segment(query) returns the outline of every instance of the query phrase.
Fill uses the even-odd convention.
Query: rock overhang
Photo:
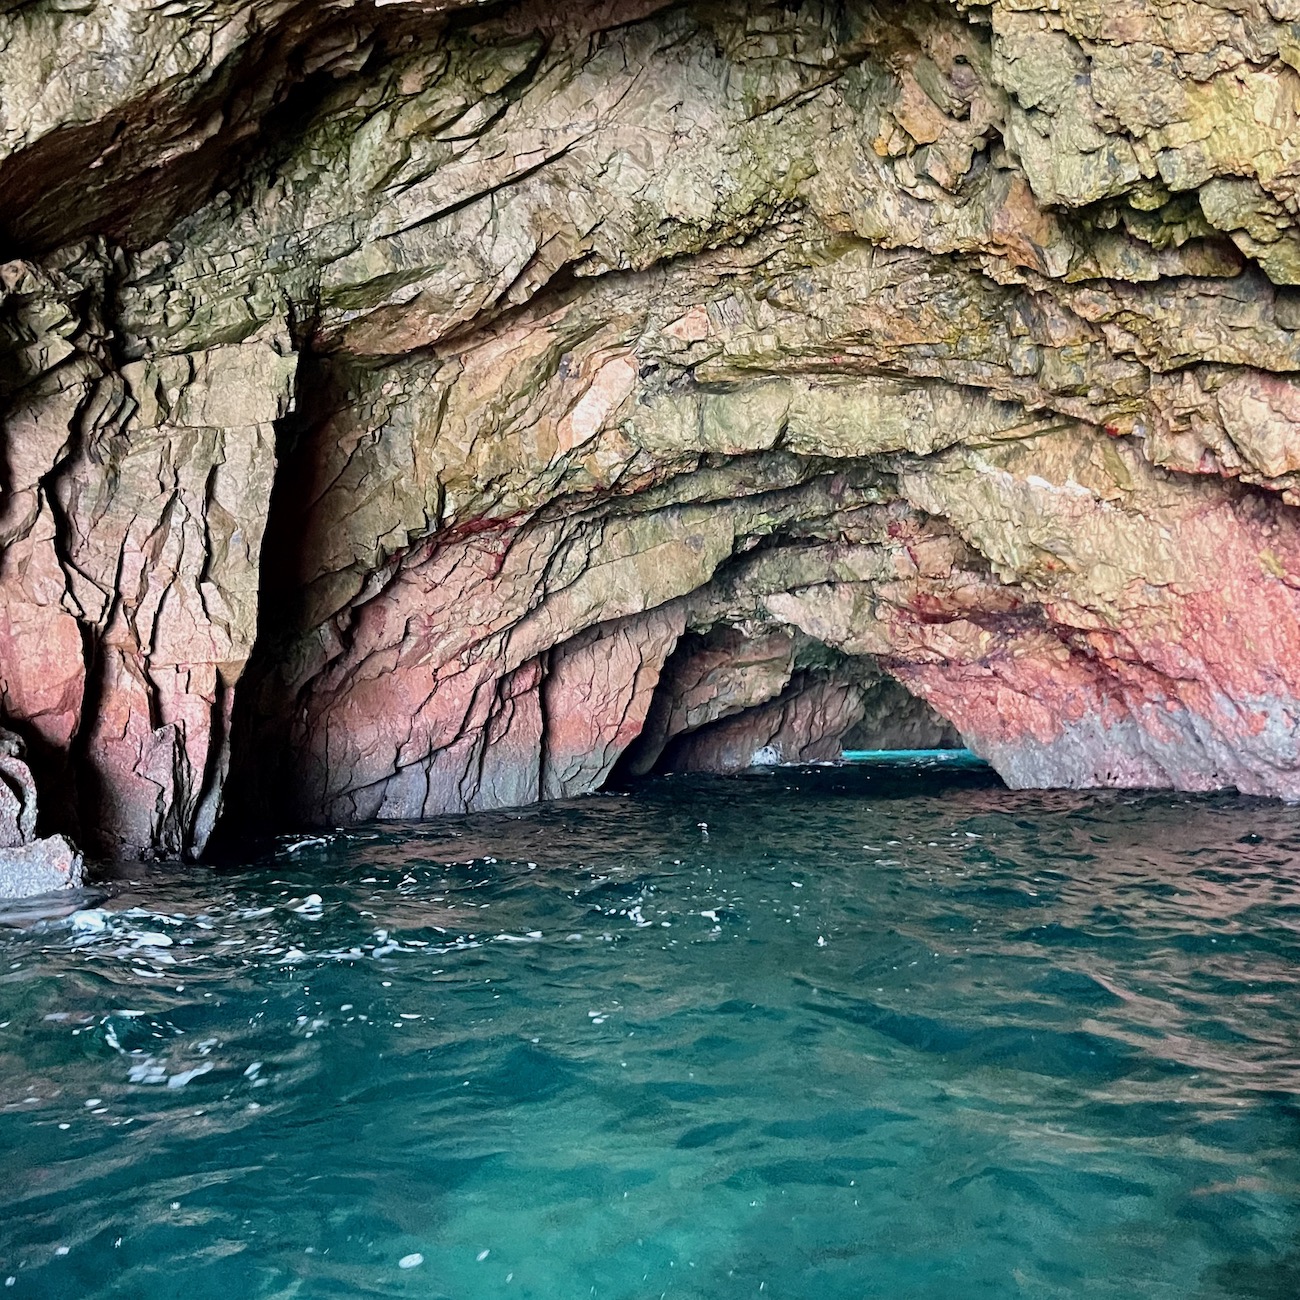
[[[1266,8],[1056,5],[688,5],[214,4],[185,11],[91,3],[77,17],[38,2],[8,13],[5,221],[14,258],[4,269],[5,500],[0,525],[0,710],[31,751],[44,823],[112,856],[200,854],[216,827],[434,814],[576,793],[671,750],[684,765],[732,765],[756,736],[817,757],[866,719],[954,729],[1016,785],[1152,784],[1300,795],[1296,494],[1300,447],[1294,208],[1296,78],[1290,21]],[[81,61],[75,22],[111,38],[112,79]]]

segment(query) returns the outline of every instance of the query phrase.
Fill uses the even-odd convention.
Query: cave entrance
[[[610,776],[610,785],[670,772],[730,773],[767,765],[834,762],[893,763],[928,761],[952,766],[979,763],[953,725],[871,658],[846,655],[792,628],[730,624],[685,634],[665,664],[639,737],[624,753]]]

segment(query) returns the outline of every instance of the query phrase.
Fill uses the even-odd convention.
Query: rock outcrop
[[[420,816],[580,793],[620,773],[832,755],[845,738],[962,737],[1015,785],[1171,785],[1300,797],[1300,13],[1293,0],[933,0],[813,0],[474,4],[467,0],[33,0],[0,5],[0,398],[5,416],[0,506],[0,717],[23,739],[41,797],[40,834],[68,833],[100,855],[200,855],[215,831]]]
[[[82,857],[64,837],[57,835],[41,840],[36,837],[37,803],[35,783],[24,757],[22,741],[13,733],[0,729],[0,901],[25,897],[79,886],[84,878]]]

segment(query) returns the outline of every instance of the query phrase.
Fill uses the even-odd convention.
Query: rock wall
[[[992,3],[713,0],[476,4],[464,0],[23,0],[0,5],[0,409],[0,718],[24,742],[46,834],[68,833],[99,855],[199,855],[215,831],[433,814],[573,794],[664,762],[728,767],[758,749],[818,757],[856,727],[954,729],[1015,785],[1174,785],[1300,797],[1300,6],[1293,0],[996,0]]]

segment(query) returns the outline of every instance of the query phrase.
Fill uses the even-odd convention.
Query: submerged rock
[[[109,857],[195,857],[215,832],[420,816],[576,794],[663,763],[728,768],[762,753],[815,759],[908,736],[965,740],[1014,785],[1220,785],[1300,799],[1300,200],[1295,18],[1288,5],[997,0],[990,4],[539,3],[206,0],[192,5],[33,2],[0,11],[0,219],[7,259],[0,267],[0,710],[26,746],[45,825]],[[0,823],[28,844],[34,812],[4,771]]]

